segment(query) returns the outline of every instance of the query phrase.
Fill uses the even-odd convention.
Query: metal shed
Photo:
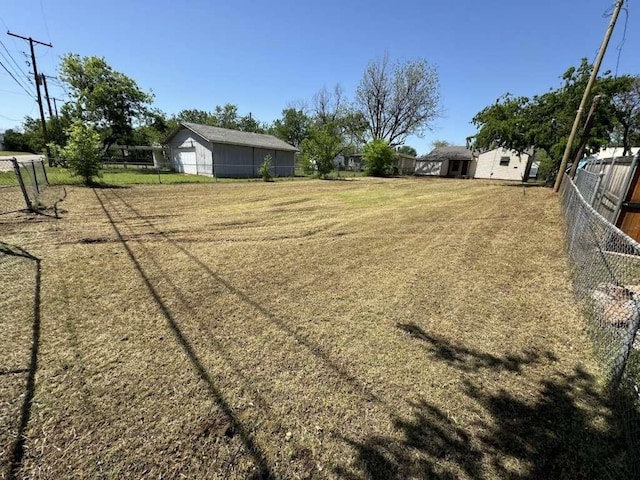
[[[270,155],[274,176],[293,176],[295,167],[295,155],[297,148],[271,135],[239,131],[186,122],[181,122],[168,136],[164,141],[171,166],[178,172],[219,177],[246,178],[259,176],[259,170],[266,156]]]

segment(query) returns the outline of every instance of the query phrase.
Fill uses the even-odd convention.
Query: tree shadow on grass
[[[394,418],[394,425],[400,433],[399,437],[372,436],[363,440],[345,439],[357,452],[359,466],[368,479],[423,478],[427,479],[482,478],[508,478],[520,480],[549,479],[630,479],[630,455],[619,427],[614,403],[605,395],[593,376],[578,367],[570,374],[554,373],[553,377],[540,382],[536,397],[523,397],[504,390],[488,391],[472,381],[472,374],[465,381],[463,389],[471,408],[480,407],[476,419],[463,426],[439,407],[426,400],[411,404],[413,411],[412,418]],[[443,339],[436,339],[414,325],[402,325],[401,329],[410,330],[429,343],[435,357],[462,371],[471,373],[479,368],[501,369],[518,374],[526,364],[534,361],[530,353],[506,359],[452,345]],[[337,469],[337,473],[349,478],[358,478],[362,475]]]
[[[429,347],[428,354],[437,360],[445,362],[454,367],[468,371],[477,371],[484,368],[496,370],[504,370],[516,373],[520,373],[523,367],[546,359],[552,361],[557,361],[556,357],[550,352],[539,353],[528,349],[520,354],[506,355],[502,357],[454,344],[443,338],[428,333],[413,323],[403,324],[399,322],[396,326],[413,337],[427,343]]]
[[[31,345],[29,363],[27,369],[16,369],[4,372],[2,374],[27,374],[25,389],[15,441],[11,449],[7,475],[9,479],[17,478],[23,460],[25,448],[25,433],[31,417],[31,408],[35,392],[35,383],[38,366],[38,356],[40,343],[41,321],[41,260],[21,248],[0,242],[0,255],[20,257],[33,262],[35,266],[34,281]]]

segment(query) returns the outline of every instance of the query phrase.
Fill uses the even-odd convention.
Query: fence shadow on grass
[[[106,206],[96,191],[93,190],[98,201],[130,259],[140,276],[147,289],[165,318],[168,324],[192,365],[214,399],[234,431],[238,434],[242,442],[254,461],[257,471],[255,478],[266,479],[274,477],[264,455],[242,423],[236,416],[197,354],[180,327],[171,310],[163,301],[140,262],[127,242]]]
[[[362,441],[344,439],[356,449],[360,468],[372,479],[424,478],[429,479],[452,479],[464,476],[471,478],[507,478],[520,480],[549,479],[593,479],[630,478],[628,455],[616,421],[615,403],[608,398],[592,376],[578,367],[570,374],[555,373],[552,379],[541,381],[538,387],[539,393],[534,399],[524,399],[504,390],[490,392],[474,381],[472,374],[466,378],[463,389],[471,405],[480,405],[478,420],[463,426],[440,408],[426,400],[412,403],[413,413],[411,418],[394,418],[394,425],[401,434],[400,439],[375,435]],[[465,372],[472,372],[482,368],[505,370],[517,375],[525,365],[538,361],[531,353],[504,358],[453,345],[445,339],[432,337],[414,324],[404,324],[397,327],[426,342],[435,358]],[[338,469],[337,473],[349,478],[358,479],[360,475]]]
[[[25,433],[31,417],[31,408],[35,392],[35,380],[38,367],[38,356],[40,343],[41,301],[41,260],[23,249],[0,242],[0,256],[15,257],[21,257],[35,265],[33,299],[30,357],[28,367],[24,369],[14,369],[5,371],[1,374],[27,374],[24,393],[16,436],[11,449],[8,468],[7,479],[18,478],[18,473],[22,465],[25,448]]]
[[[307,338],[298,333],[260,303],[252,298],[245,292],[237,288],[229,281],[220,275],[190,251],[178,243],[163,231],[158,230],[156,226],[146,218],[134,207],[115,192],[112,192],[114,196],[138,218],[187,257],[213,280],[221,285],[228,291],[259,312],[282,331],[294,338],[298,344],[304,345],[306,349],[342,379],[363,395],[368,402],[381,402],[380,398],[370,391],[370,388],[350,373],[345,368],[334,361],[323,349],[316,345]]]

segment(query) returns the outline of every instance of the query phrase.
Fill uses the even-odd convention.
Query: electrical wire
[[[24,87],[7,67],[0,60],[0,67],[1,65],[4,69],[14,80],[31,98],[35,99],[31,92],[30,92]]]
[[[628,24],[629,15],[628,11],[628,7],[621,8],[625,14],[625,20],[624,24],[622,40],[620,42],[617,47],[618,53],[616,63],[615,72],[614,76],[616,77],[618,76],[618,72],[621,55],[623,47],[626,41],[627,28]]]
[[[13,57],[8,49],[2,40],[0,40],[0,44],[4,49],[9,57],[13,63],[17,68],[17,72],[18,71],[26,78],[28,82],[31,82],[31,78],[29,78],[27,74],[23,72],[21,68],[18,64],[14,57]]]

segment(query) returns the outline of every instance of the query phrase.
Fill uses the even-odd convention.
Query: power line
[[[625,14],[625,18],[622,39],[617,47],[618,53],[616,62],[615,75],[613,76],[617,77],[622,50],[626,40],[627,29],[629,16],[628,7],[624,7],[623,10]]]
[[[16,67],[11,66],[5,54],[0,50],[0,56],[2,56],[13,71],[18,76],[22,75],[28,81],[24,86],[28,88],[30,84],[30,80],[28,76],[22,71],[17,63],[6,47],[4,43],[0,39],[0,45],[2,45],[9,56],[13,63]],[[22,84],[22,79],[21,82]]]
[[[5,65],[0,60],[0,67],[1,65],[4,69],[14,80],[32,99],[36,99],[35,98],[32,93],[28,91]]]
[[[4,115],[0,114],[0,118],[1,117],[4,119],[11,121],[20,122],[21,120],[11,118]]]

